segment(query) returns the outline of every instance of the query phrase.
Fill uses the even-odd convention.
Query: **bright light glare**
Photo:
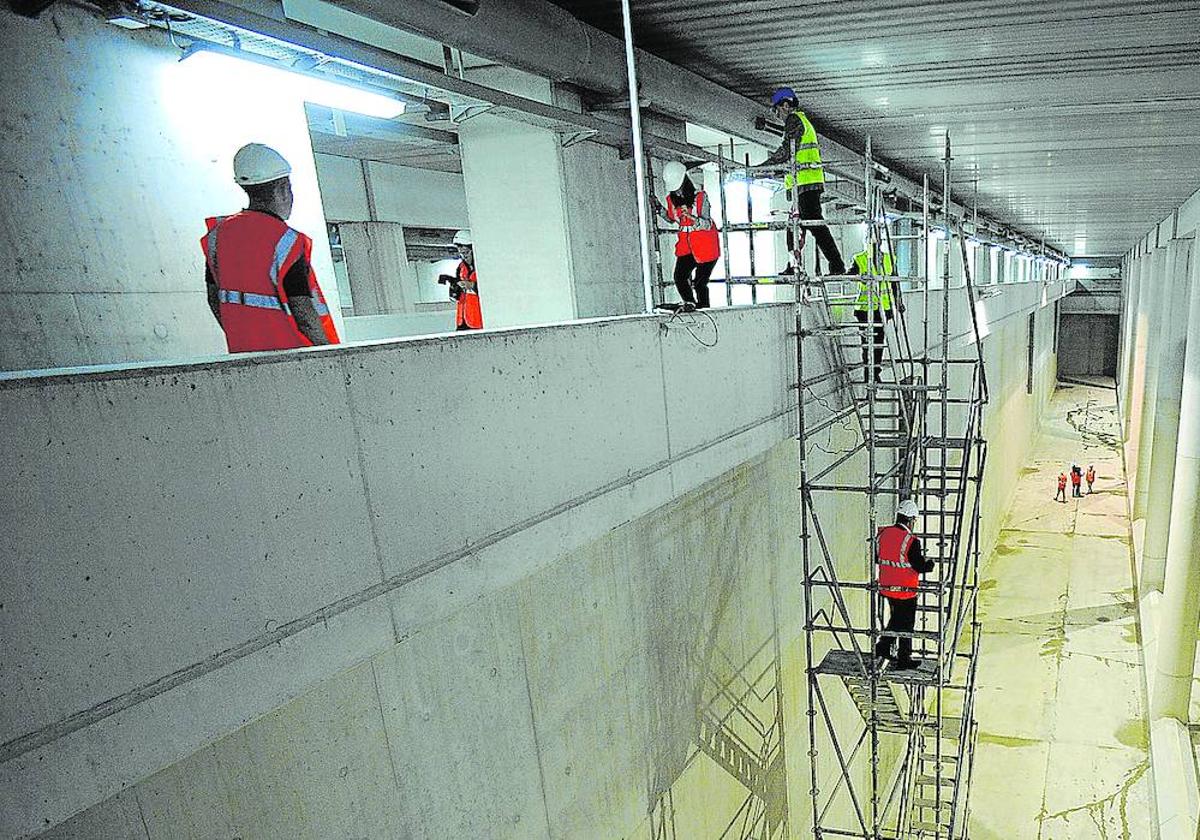
[[[189,64],[201,64],[203,73],[218,85],[225,84],[236,90],[241,90],[242,74],[250,72],[269,76],[271,81],[285,90],[293,91],[306,102],[383,119],[391,119],[404,114],[405,105],[403,101],[351,86],[290,71],[282,66],[277,67],[211,50],[202,49],[184,55]]]

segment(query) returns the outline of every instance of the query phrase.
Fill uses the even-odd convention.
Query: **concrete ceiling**
[[[869,133],[879,154],[911,175],[940,173],[941,131],[949,129],[954,145],[955,195],[969,199],[977,182],[979,208],[1073,254],[1120,253],[1200,186],[1200,3],[1014,0],[965,0],[961,2],[853,2],[753,0],[631,0],[637,45],[745,95],[762,99],[782,83],[795,87],[821,132],[858,147]],[[620,36],[620,4],[609,0],[553,0],[580,19]]]

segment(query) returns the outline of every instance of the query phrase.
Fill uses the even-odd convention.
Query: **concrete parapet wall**
[[[221,836],[221,825],[253,837],[396,836],[479,836],[485,820],[514,819],[499,836],[580,837],[580,826],[605,826],[600,835],[649,831],[646,814],[669,788],[684,822],[734,809],[746,792],[711,760],[688,753],[709,692],[769,651],[782,701],[792,832],[805,825],[808,774],[794,467],[794,306],[715,310],[715,347],[702,346],[677,320],[640,316],[541,328],[252,356],[200,364],[0,378],[6,477],[0,484],[0,515],[8,524],[0,614],[6,654],[0,688],[0,835],[28,836],[103,802],[61,829],[61,836],[104,836],[96,826],[129,824],[132,837]],[[993,367],[989,427],[995,459],[984,510],[1003,513],[1013,484],[1008,474],[1041,408],[1054,371],[1046,319],[1038,317],[1034,396],[1025,394],[1026,313],[1042,306],[1037,287],[1014,287],[989,300],[984,348]],[[849,526],[833,543],[857,575],[863,562],[861,529]],[[836,715],[858,715],[847,699]]]

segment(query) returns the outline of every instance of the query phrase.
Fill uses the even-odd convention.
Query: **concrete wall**
[[[0,10],[0,39],[6,46],[6,60],[0,64],[0,123],[6,130],[0,153],[0,315],[8,326],[0,340],[0,369],[9,370],[114,362],[191,358],[224,351],[224,338],[205,304],[202,255],[198,243],[207,216],[234,212],[244,206],[244,194],[232,183],[231,155],[250,140],[273,144],[291,160],[296,201],[292,224],[314,238],[314,265],[336,314],[336,291],[301,94],[249,67],[236,80],[217,79],[178,57],[158,31],[128,32],[108,25],[77,8],[60,4],[34,21]]]
[[[542,329],[254,356],[195,366],[10,379],[0,385],[6,471],[0,513],[9,526],[0,625],[9,652],[0,684],[0,835],[23,837],[101,803],[61,832],[96,836],[100,826],[127,826],[109,836],[299,836],[362,835],[469,836],[499,812],[521,818],[499,836],[577,836],[585,824],[637,832],[658,795],[670,787],[683,824],[719,819],[746,791],[707,758],[687,751],[711,675],[726,681],[767,648],[778,663],[792,832],[806,820],[807,741],[797,565],[791,401],[793,309],[779,306],[720,311],[717,345],[708,349],[667,319],[636,317]],[[993,370],[992,477],[984,509],[1002,512],[1052,371],[1044,307],[1040,308],[1034,396],[1025,393],[1026,312],[1039,307],[1038,287],[1015,287],[992,299],[985,345]],[[838,554],[861,575],[861,538],[850,528],[835,538]],[[298,423],[319,431],[306,451],[277,429]],[[841,696],[834,714],[851,721],[858,712]]]
[[[362,161],[357,159],[317,153],[315,159],[327,219],[332,222],[347,221],[373,221],[394,222],[415,227],[466,228],[470,226],[462,175],[456,173],[426,170],[375,161]],[[368,178],[374,207],[373,214],[367,190]]]

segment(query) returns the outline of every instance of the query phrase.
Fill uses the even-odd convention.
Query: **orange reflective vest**
[[[468,266],[465,261],[460,261],[457,270],[457,280],[466,281],[476,284],[476,288],[472,290],[463,289],[457,300],[456,313],[456,326],[464,325],[472,329],[482,329],[483,325],[480,302],[477,285],[477,271],[472,267]]]
[[[671,194],[667,194],[666,212],[668,219],[679,224],[679,231],[674,254],[680,256],[691,254],[697,263],[706,263],[715,261],[720,255],[719,233],[711,220],[701,221],[706,199],[705,191],[697,191],[692,207],[676,207]],[[707,223],[705,228],[696,227]]]
[[[909,563],[909,552],[915,538],[908,529],[897,525],[892,525],[879,530],[877,539],[879,571],[879,582],[881,593],[886,597],[896,599],[911,599],[916,597],[919,584],[919,574]]]
[[[1094,483],[1095,478],[1095,474],[1094,469],[1089,468],[1086,474],[1086,481],[1090,484]]]
[[[269,213],[247,210],[231,216],[206,218],[207,233],[200,241],[211,276],[217,284],[222,326],[230,353],[310,347],[313,343],[300,332],[291,313],[282,280],[299,258],[304,257],[309,265],[308,283],[313,303],[329,342],[336,344],[340,339],[311,265],[312,240]]]

